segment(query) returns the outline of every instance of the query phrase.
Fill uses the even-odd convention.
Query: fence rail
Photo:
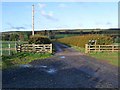
[[[38,52],[42,53],[43,52],[52,53],[52,44],[23,44],[21,45],[17,45],[17,49],[16,47],[17,51],[18,52]]]
[[[116,52],[120,51],[120,46],[118,45],[91,45],[85,44],[85,53],[89,53],[93,51],[95,52],[108,51],[113,52],[118,51]]]

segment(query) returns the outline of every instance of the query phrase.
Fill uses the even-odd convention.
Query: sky
[[[34,16],[35,22],[35,29],[36,31],[45,30],[65,29],[94,29],[99,28],[103,29],[112,28],[118,28],[118,2],[3,2],[2,5],[2,31],[30,31],[32,28],[32,6],[34,3],[35,7],[35,18]]]

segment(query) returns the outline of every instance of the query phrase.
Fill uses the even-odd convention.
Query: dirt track
[[[85,55],[71,48],[59,43],[55,43],[55,45],[57,48],[57,53],[51,58],[50,58],[43,60],[36,60],[32,62],[27,66],[24,66],[26,65],[14,69],[4,70],[2,75],[3,75],[2,81],[3,85],[3,88],[117,88],[118,86],[118,68],[114,66],[110,65],[105,62],[101,62]]]

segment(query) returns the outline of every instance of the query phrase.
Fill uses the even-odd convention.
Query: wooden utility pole
[[[34,5],[32,5],[32,34],[34,37]]]

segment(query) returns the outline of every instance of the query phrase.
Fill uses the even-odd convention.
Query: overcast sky
[[[91,28],[89,29],[96,28],[117,28],[118,26],[118,2],[3,2],[2,5],[2,31],[24,31],[31,30],[32,16],[32,6],[34,3],[35,7],[35,28],[36,30],[49,29],[53,30],[54,29],[84,29]]]

